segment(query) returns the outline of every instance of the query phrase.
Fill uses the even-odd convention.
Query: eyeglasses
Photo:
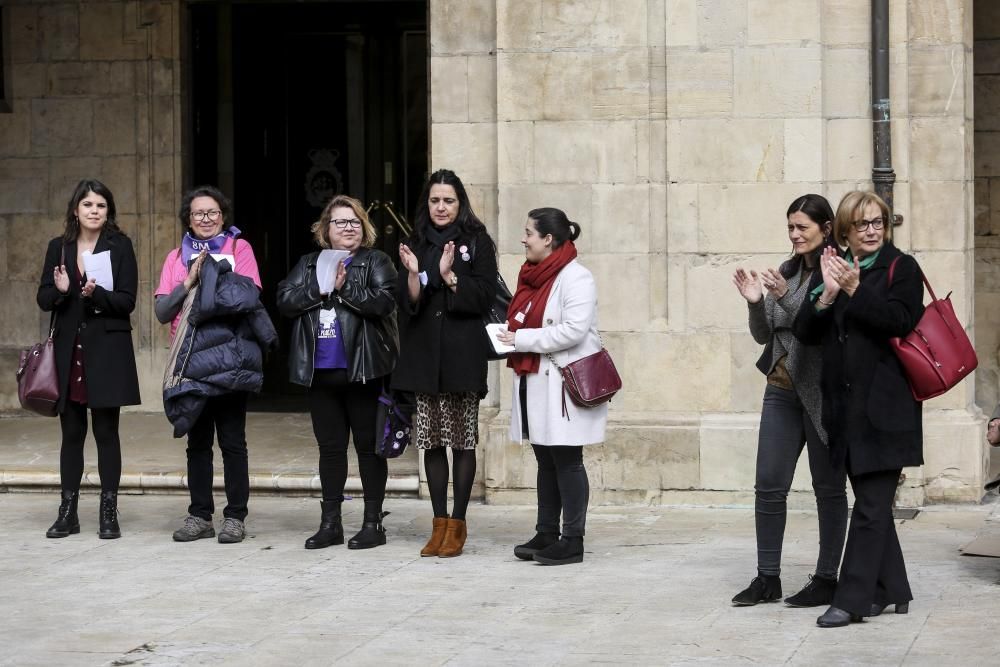
[[[883,219],[881,217],[870,220],[862,219],[852,223],[854,228],[857,232],[865,232],[870,227],[875,230],[878,231],[883,229],[884,223]]]
[[[361,220],[354,218],[352,219],[331,219],[330,223],[335,225],[339,229],[345,229],[349,227],[354,228],[360,228],[362,224]]]
[[[214,222],[219,219],[222,214],[221,210],[210,210],[208,211],[203,211],[191,212],[190,216],[194,220],[200,222],[207,219]]]

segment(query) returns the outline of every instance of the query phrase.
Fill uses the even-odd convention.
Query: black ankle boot
[[[321,523],[319,531],[305,541],[305,549],[316,549],[325,548],[332,545],[343,545],[344,537],[341,515],[341,507],[342,501],[329,501],[323,500],[321,504]]]
[[[382,511],[381,502],[365,501],[364,519],[362,529],[348,541],[348,549],[367,549],[386,544],[385,530],[382,524],[382,518],[389,513]]]
[[[736,595],[732,600],[733,606],[752,606],[764,602],[775,602],[782,598],[782,591],[780,577],[760,574],[753,579],[748,587]]]
[[[523,544],[515,546],[514,551],[514,555],[521,560],[532,561],[535,553],[559,541],[559,533],[545,533],[539,532],[530,540]]]
[[[80,526],[78,516],[78,507],[79,491],[69,492],[64,490],[61,495],[61,502],[59,507],[57,520],[52,525],[46,532],[46,537],[51,538],[61,538],[66,537],[71,534],[76,534],[80,532]]]
[[[99,539],[114,539],[122,537],[118,521],[117,498],[117,493],[113,492],[102,492],[100,501],[99,518]]]
[[[785,599],[785,604],[791,607],[812,607],[828,605],[832,604],[837,585],[837,580],[816,575],[810,575],[808,584],[799,592]]]
[[[545,548],[538,551],[533,555],[533,560],[544,565],[560,565],[578,563],[583,562],[583,536],[562,536],[558,541]]]

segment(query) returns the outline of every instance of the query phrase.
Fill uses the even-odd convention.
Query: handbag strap
[[[932,301],[937,301],[934,291],[922,270],[920,270],[921,277],[931,297]],[[901,256],[894,258],[889,267],[888,280],[889,287],[891,286],[895,267]]]
[[[563,367],[558,364],[555,360],[551,353],[545,353],[545,356],[549,359],[550,363],[554,366],[561,372],[563,371]],[[603,340],[599,330],[597,331],[602,351],[605,347],[603,344]]]
[[[58,314],[57,309],[53,308],[50,318],[50,322],[48,338],[51,339],[54,337],[54,332]],[[65,251],[66,247],[64,242],[61,249],[60,262],[59,266],[65,266]]]

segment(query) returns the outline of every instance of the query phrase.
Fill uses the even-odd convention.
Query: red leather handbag
[[[562,367],[555,362],[552,355],[548,355],[551,363],[559,369],[563,380],[562,405],[562,415],[568,418],[568,412],[566,408],[565,399],[567,393],[575,404],[581,407],[594,407],[609,401],[622,388],[622,381],[608,352],[603,347],[600,351],[577,360]]]
[[[21,351],[18,369],[16,375],[18,382],[18,397],[22,408],[44,416],[52,417],[56,416],[59,397],[58,379],[53,338],[54,326],[45,341],[36,344],[29,349]]]
[[[956,385],[977,367],[978,361],[974,348],[963,327],[956,317],[950,298],[950,292],[944,299],[938,300],[925,276],[920,274],[931,297],[920,320],[911,332],[902,338],[890,338],[890,343],[906,374],[913,396],[919,402],[941,395]],[[895,265],[899,257],[890,264],[888,278],[891,285]]]

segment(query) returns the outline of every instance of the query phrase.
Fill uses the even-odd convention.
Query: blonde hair
[[[345,207],[351,208],[355,215],[362,223],[362,247],[372,248],[377,237],[377,233],[367,214],[363,205],[358,199],[345,195],[335,195],[324,209],[319,220],[313,223],[311,228],[315,241],[321,248],[330,249],[328,231],[331,221],[330,217],[334,208]]]
[[[851,191],[842,198],[838,206],[835,218],[834,231],[835,240],[840,246],[844,247],[848,245],[847,240],[850,229],[863,217],[864,209],[871,204],[878,206],[883,222],[883,237],[886,242],[892,241],[892,219],[887,205],[882,198],[873,192],[865,191]]]

